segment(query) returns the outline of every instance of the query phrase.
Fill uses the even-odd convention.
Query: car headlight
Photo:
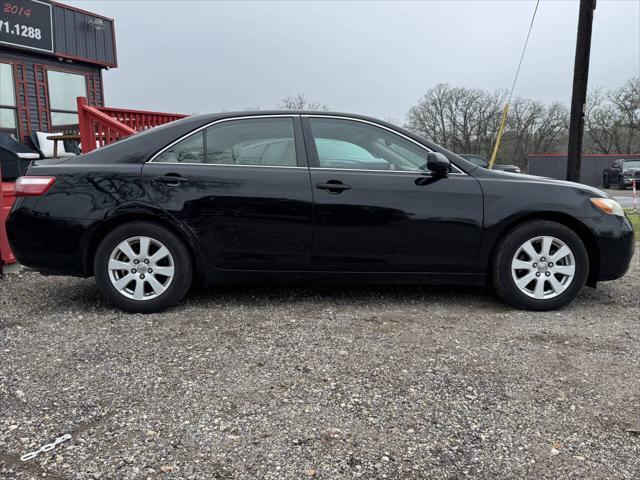
[[[623,172],[623,176],[632,176],[634,172],[634,171],[630,169],[628,170],[624,170]]]
[[[604,213],[614,215],[621,216],[625,217],[624,211],[621,205],[616,201],[612,199],[604,198],[590,198],[591,203]]]
[[[521,173],[521,169],[516,167],[514,171],[516,173]]]

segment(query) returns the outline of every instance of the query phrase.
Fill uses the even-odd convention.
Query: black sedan
[[[135,135],[80,157],[37,161],[17,183],[17,198],[7,224],[10,243],[19,261],[44,273],[94,277],[101,292],[114,305],[132,312],[155,312],[180,302],[194,281],[205,283],[246,282],[416,283],[492,285],[504,300],[520,308],[539,310],[556,309],[572,301],[585,285],[618,278],[626,272],[634,251],[632,226],[618,203],[605,193],[584,185],[483,169],[424,139],[388,123],[357,115],[301,112],[241,112],[191,117]]]
[[[635,180],[636,186],[640,186],[640,160],[629,160],[619,159],[614,162],[611,167],[605,168],[603,172],[603,188],[610,188],[611,184],[615,184],[617,188],[623,190],[627,187],[631,187]]]

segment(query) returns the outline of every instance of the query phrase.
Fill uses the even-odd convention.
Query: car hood
[[[596,197],[607,198],[613,198],[612,196],[594,187],[580,183],[538,176],[502,171],[486,170],[482,173],[482,177],[498,178],[507,180],[507,179],[528,184],[553,185],[576,189],[586,192]],[[479,180],[482,179],[478,176]]]

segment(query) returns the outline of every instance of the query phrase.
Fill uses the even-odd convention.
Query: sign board
[[[50,4],[36,0],[0,0],[0,43],[35,50],[53,52],[53,41],[52,8]]]

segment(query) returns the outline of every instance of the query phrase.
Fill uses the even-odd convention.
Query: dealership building
[[[0,274],[4,265],[16,262],[6,236],[5,221],[15,200],[15,180],[26,171],[30,162],[40,159],[83,154],[144,130],[176,120],[185,116],[180,114],[106,107],[102,71],[118,66],[113,19],[50,0],[0,0]]]
[[[69,131],[78,125],[77,97],[85,97],[89,105],[104,106],[104,95],[102,73],[104,69],[117,67],[117,59],[113,19],[52,1],[40,0],[5,0],[0,3],[0,132],[10,135],[28,145],[30,134],[36,131],[49,132]]]
[[[78,97],[82,97],[87,109],[104,107],[103,70],[117,66],[114,24],[112,19],[53,1],[39,0],[0,0],[0,275],[3,265],[15,262],[7,238],[4,224],[15,198],[14,179],[35,158],[47,157],[38,144],[38,134],[50,140],[52,135],[79,133],[81,123]],[[58,152],[64,148],[56,145],[53,151]],[[85,130],[95,128],[92,123]]]

